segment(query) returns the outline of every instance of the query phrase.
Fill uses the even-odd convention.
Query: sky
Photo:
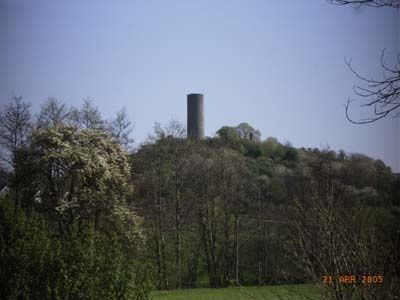
[[[168,0],[116,1],[86,0],[52,1],[36,0],[0,0],[0,110],[14,96],[22,96],[24,100],[31,103],[34,112],[38,112],[41,103],[48,97],[56,97],[69,105],[80,106],[84,98],[90,97],[99,108],[106,119],[125,106],[135,126],[133,134],[137,144],[144,142],[156,122],[167,124],[172,118],[186,124],[186,95],[190,93],[203,93],[205,98],[205,134],[214,137],[216,130],[225,125],[235,126],[242,122],[247,122],[262,133],[262,138],[273,137],[284,143],[288,141],[295,147],[318,147],[364,154],[382,160],[396,172],[400,172],[400,141],[399,118],[388,118],[369,125],[354,125],[346,120],[344,106],[348,98],[354,98],[353,85],[359,83],[345,63],[345,59],[352,59],[352,65],[360,74],[376,79],[381,78],[380,58],[382,49],[386,48],[385,61],[392,66],[400,49],[400,11],[387,8],[356,8],[348,6],[334,6],[323,0],[272,1],[258,0]],[[366,115],[357,104],[349,112],[356,119]]]

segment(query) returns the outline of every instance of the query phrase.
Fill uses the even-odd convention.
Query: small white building
[[[9,194],[10,190],[11,189],[7,186],[4,186],[0,191],[0,197],[4,196]]]

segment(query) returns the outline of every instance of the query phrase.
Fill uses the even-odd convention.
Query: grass
[[[163,291],[154,291],[152,300],[230,300],[246,300],[250,299],[257,300],[316,300],[321,298],[318,295],[318,290],[312,285],[303,284],[301,285],[290,285],[268,286],[259,288],[257,287],[234,287],[218,289],[202,288],[181,290]]]

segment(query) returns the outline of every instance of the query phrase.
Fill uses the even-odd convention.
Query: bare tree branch
[[[399,116],[400,102],[400,61],[393,67],[388,67],[384,61],[384,57],[385,49],[382,50],[380,66],[383,70],[383,78],[379,80],[365,77],[359,74],[358,72],[354,70],[351,64],[351,60],[344,60],[351,71],[359,80],[363,81],[364,86],[356,85],[353,88],[355,93],[360,99],[363,102],[362,107],[374,107],[373,111],[374,115],[364,119],[356,120],[350,117],[349,114],[350,105],[353,100],[348,99],[346,106],[346,117],[351,123],[358,124],[372,123],[385,117],[394,112],[394,117]]]
[[[112,120],[108,122],[108,130],[110,131],[114,138],[116,138],[120,143],[122,145],[127,149],[133,144],[134,140],[134,139],[130,137],[131,134],[134,126],[130,120],[129,119],[126,108],[124,107],[123,109],[117,112],[115,116]]]
[[[26,144],[28,135],[31,128],[31,121],[30,104],[24,102],[21,97],[15,97],[15,95],[2,112],[0,112],[0,145],[2,160],[5,162],[11,162],[11,168],[15,167],[16,153],[18,149]]]
[[[65,104],[60,101],[54,97],[48,97],[46,101],[41,105],[41,109],[37,117],[37,128],[44,128],[55,127],[60,125],[66,121],[70,116],[70,114]]]
[[[353,4],[359,6],[366,5],[364,6],[377,7],[383,7],[400,8],[400,0],[327,0],[330,4],[339,5],[346,5]]]

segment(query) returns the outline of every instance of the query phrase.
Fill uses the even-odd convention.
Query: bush
[[[0,299],[134,299],[138,300],[148,299],[151,283],[145,264],[138,259],[136,251],[116,235],[101,233],[90,227],[80,227],[76,222],[68,227],[68,233],[60,235],[53,224],[49,224],[41,215],[33,212],[28,217],[20,210],[14,210],[6,199],[1,199],[0,204],[0,283]]]

